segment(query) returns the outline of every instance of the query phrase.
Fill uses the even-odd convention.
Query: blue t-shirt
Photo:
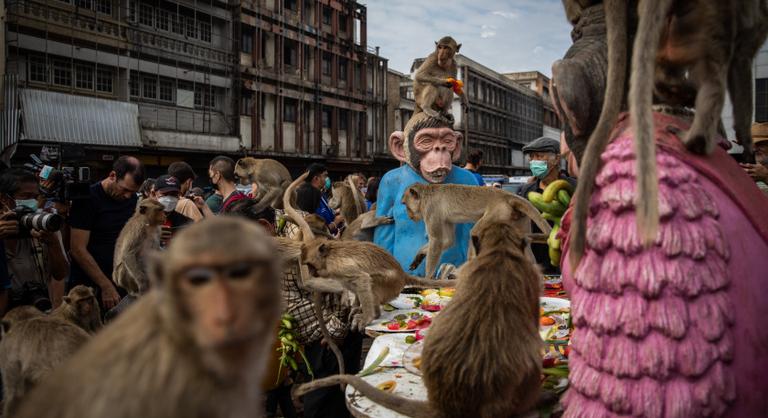
[[[376,217],[391,216],[395,219],[394,224],[382,225],[375,228],[374,237],[374,243],[385,249],[396,258],[406,272],[418,250],[428,242],[424,221],[414,222],[407,215],[405,207],[401,202],[402,197],[406,188],[415,183],[428,183],[423,177],[408,165],[387,172],[382,178],[378,191]],[[453,246],[442,253],[440,264],[449,263],[458,266],[466,261],[470,234],[473,224],[458,224],[455,233],[456,238]],[[477,185],[477,181],[471,172],[454,165],[444,183],[449,184]],[[426,260],[411,274],[425,276]]]

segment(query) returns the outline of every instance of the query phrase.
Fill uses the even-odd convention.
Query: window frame
[[[96,80],[95,87],[97,92],[106,93],[114,93],[114,73],[111,67],[98,67],[96,70]],[[107,84],[109,85],[109,90],[103,89],[99,87]],[[107,78],[105,74],[109,76]],[[108,82],[104,81],[108,79]]]
[[[94,66],[90,64],[76,63],[74,66],[74,84],[75,88],[83,90],[94,90],[95,84],[95,75]],[[81,75],[84,76],[81,79]]]
[[[28,62],[28,81],[32,82],[43,83],[48,83],[50,78],[50,70],[46,56],[29,55],[27,60]],[[34,79],[33,76],[35,74],[42,75],[44,79]],[[40,69],[40,66],[42,66],[42,71],[35,71],[35,68]]]
[[[53,60],[51,68],[52,70],[52,84],[59,86],[68,87],[72,87],[73,78],[71,62],[62,60]],[[63,70],[67,72],[68,84],[57,82],[57,70]]]

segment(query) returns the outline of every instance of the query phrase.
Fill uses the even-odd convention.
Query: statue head
[[[453,130],[452,126],[442,119],[429,117],[424,113],[419,113],[411,118],[403,131],[397,131],[391,134],[389,141],[390,152],[400,161],[409,165],[430,183],[442,183],[449,174],[454,162],[458,160],[461,154],[462,134]]]

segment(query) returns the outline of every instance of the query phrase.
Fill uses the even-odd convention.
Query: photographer
[[[4,246],[11,285],[11,290],[9,308],[21,305],[34,305],[42,310],[52,309],[52,305],[49,296],[49,284],[52,280],[61,281],[67,276],[69,265],[63,249],[59,232],[45,231],[44,225],[36,222],[32,228],[18,222],[23,215],[32,215],[38,211],[38,202],[40,195],[40,187],[36,176],[24,170],[10,169],[0,175],[0,203],[2,203],[2,219],[8,229],[14,227],[8,221],[16,223],[16,231],[4,239]],[[60,223],[57,227],[48,229],[59,229]],[[45,219],[38,217],[39,221]]]

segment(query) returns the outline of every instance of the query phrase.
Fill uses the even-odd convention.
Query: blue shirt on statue
[[[389,171],[382,177],[378,191],[376,217],[389,216],[394,217],[394,224],[376,226],[374,234],[374,243],[385,249],[396,258],[405,271],[421,277],[425,276],[426,258],[415,271],[408,271],[409,266],[419,249],[428,242],[424,221],[414,222],[407,215],[405,206],[400,202],[406,188],[415,183],[429,183],[409,165],[404,165],[399,168]],[[454,245],[443,253],[439,264],[448,263],[458,266],[466,262],[470,232],[473,224],[460,224],[456,227],[456,239]],[[443,184],[477,185],[477,181],[474,175],[469,171],[454,165]]]

